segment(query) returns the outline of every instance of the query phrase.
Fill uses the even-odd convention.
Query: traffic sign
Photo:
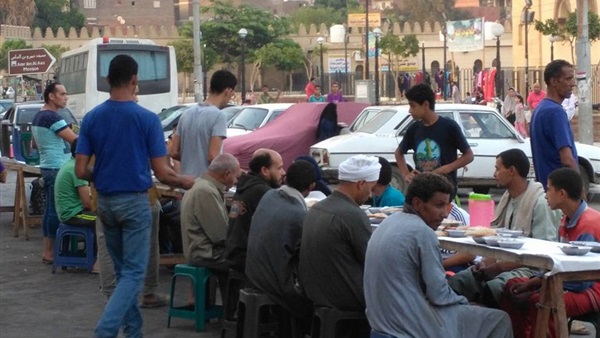
[[[46,73],[52,66],[56,60],[45,48],[37,48],[35,49],[9,50],[8,54],[8,69],[9,75],[16,75],[37,74]]]

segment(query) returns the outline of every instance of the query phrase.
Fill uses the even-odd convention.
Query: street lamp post
[[[349,35],[348,36],[347,31],[345,27],[344,38],[344,57],[345,55],[344,64],[345,68],[344,87],[345,92],[348,93],[348,77],[349,79],[348,72],[348,52],[347,48]]]
[[[379,105],[380,104],[379,95],[380,90],[379,89],[379,55],[378,51],[379,45],[379,38],[381,37],[382,33],[381,29],[380,28],[376,28],[372,31],[375,37],[375,70],[374,68],[375,74],[375,105]]]
[[[422,42],[422,74],[422,83],[425,83],[425,75],[426,71],[425,58],[425,44],[426,43]]]
[[[322,37],[318,37],[317,41],[320,47],[320,73],[321,77],[320,82],[321,90],[325,90],[324,87],[324,70],[323,51],[323,44],[325,41],[326,40]]]
[[[495,23],[491,28],[492,35],[496,37],[496,71],[497,69],[496,76],[496,97],[503,97],[503,79],[501,66],[500,51],[500,38],[504,31],[504,26],[499,23]]]
[[[526,4],[524,9],[525,11],[525,17],[524,21],[525,27],[525,95],[528,95],[529,91],[529,73],[528,75],[529,70],[528,47],[528,37],[529,15],[529,9],[531,8],[532,4],[532,0],[526,0]]]
[[[560,41],[562,37],[554,35],[550,35],[549,37],[548,35],[548,40],[550,41],[551,45],[551,50],[550,48],[551,53],[550,56],[552,62],[554,59],[554,43]]]
[[[237,32],[240,37],[242,41],[241,56],[241,103],[244,104],[246,95],[245,80],[245,39],[248,33],[247,29],[243,28],[242,28]]]
[[[446,23],[444,20],[443,37],[443,69],[443,97],[445,101],[446,101],[448,97],[447,86],[447,78],[446,74],[447,62],[447,30]]]
[[[370,79],[369,66],[369,54],[368,56],[369,48],[369,0],[365,0],[366,21],[365,26],[365,44],[366,48],[365,57],[365,80],[369,80]]]
[[[202,44],[202,67],[203,87],[203,99],[206,100],[207,96],[207,92],[208,88],[207,83],[207,76],[206,57],[206,44]]]

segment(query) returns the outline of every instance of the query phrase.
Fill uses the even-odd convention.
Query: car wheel
[[[400,191],[404,194],[407,187],[407,184],[402,175],[399,169],[395,163],[391,163],[392,169],[392,178],[391,185]]]
[[[580,176],[581,176],[583,183],[583,189],[585,193],[586,197],[588,195],[590,187],[590,180],[589,175],[585,168],[580,164],[579,167]]]

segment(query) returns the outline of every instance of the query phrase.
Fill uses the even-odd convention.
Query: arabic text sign
[[[328,59],[328,69],[330,73],[337,73],[335,72],[345,73],[346,71],[346,65],[344,56],[330,56]],[[351,68],[351,63],[349,59],[348,60],[347,64],[349,71]]]
[[[52,66],[56,60],[45,48],[38,48],[36,49],[10,50],[8,53],[8,69],[9,75],[18,75],[35,74],[46,73]]]
[[[366,13],[349,13],[348,16],[348,27],[365,27],[366,19]],[[381,17],[380,13],[374,12],[376,13],[369,13],[369,27],[381,27]]]
[[[447,24],[448,50],[451,52],[464,52],[480,50],[484,50],[484,45],[483,18],[477,18],[477,19],[457,21],[448,21]]]
[[[393,69],[397,71],[407,72],[411,72],[418,71],[419,67],[418,62],[416,57],[409,57],[407,58],[401,58],[393,61]]]

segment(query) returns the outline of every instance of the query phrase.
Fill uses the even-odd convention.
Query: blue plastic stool
[[[94,264],[96,260],[95,239],[94,229],[91,227],[80,227],[72,226],[60,223],[56,236],[55,243],[55,252],[52,273],[54,273],[59,266],[64,268],[71,267],[86,268],[88,272],[92,272]],[[79,237],[83,239],[85,245],[83,251],[78,250],[78,244]]]
[[[167,327],[170,327],[171,317],[175,317],[191,319],[195,319],[195,327],[197,332],[205,331],[205,322],[210,319],[215,318],[221,318],[223,315],[223,307],[215,305],[208,304],[207,295],[208,283],[212,274],[208,268],[198,267],[186,264],[179,264],[175,266],[175,272],[172,278],[170,290],[170,296]],[[191,279],[194,292],[194,296],[195,304],[176,307],[173,306],[174,294],[177,277],[186,277]]]

